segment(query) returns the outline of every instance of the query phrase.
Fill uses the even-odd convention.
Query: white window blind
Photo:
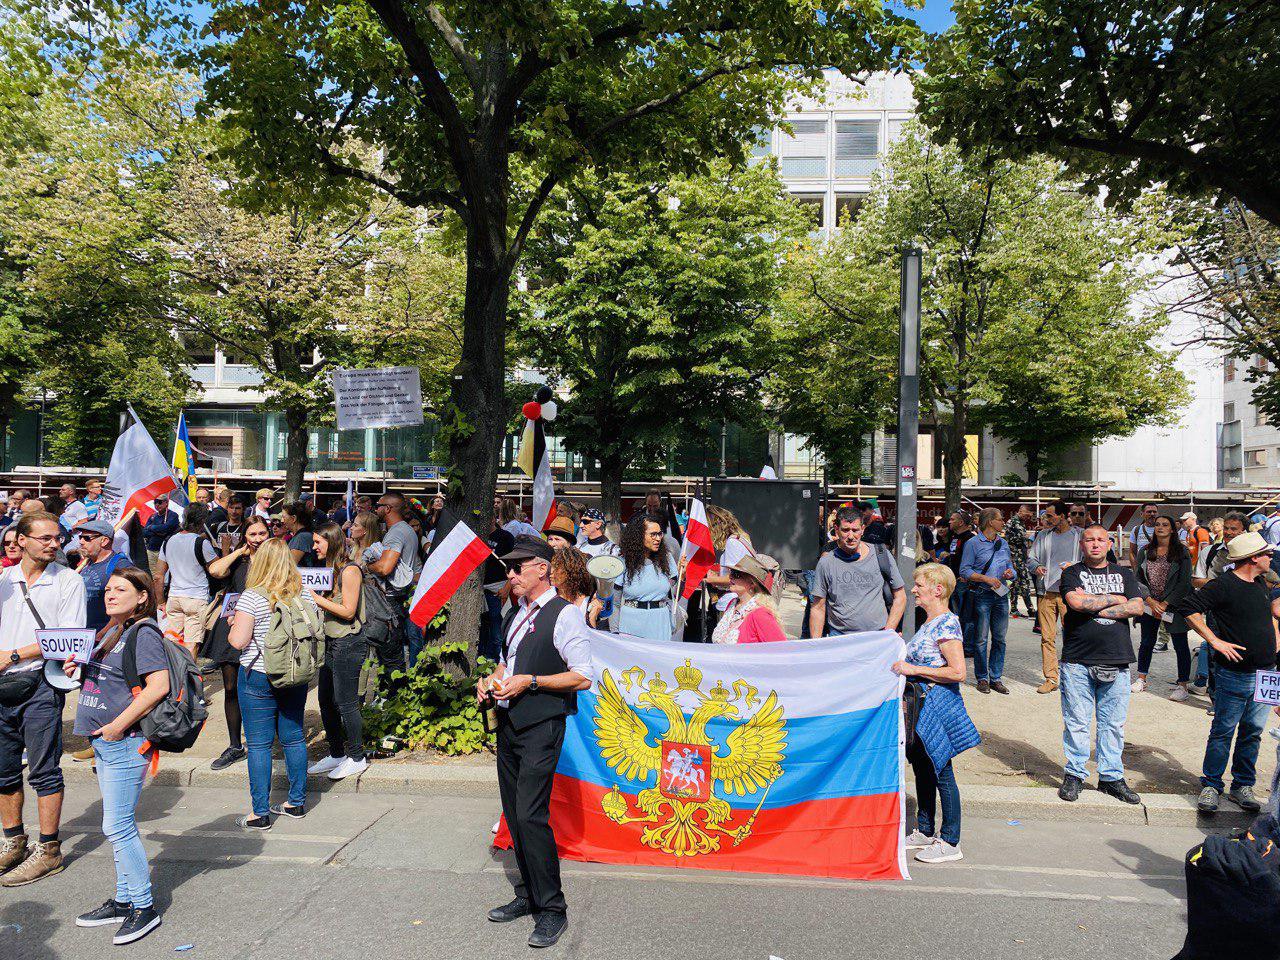
[[[879,120],[837,120],[835,150],[835,177],[854,177],[869,176],[878,167],[879,137]]]
[[[794,132],[784,138],[781,147],[780,173],[785,177],[825,177],[827,173],[827,120],[796,120],[791,123]]]

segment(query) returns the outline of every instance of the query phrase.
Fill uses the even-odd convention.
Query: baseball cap
[[[95,519],[84,522],[79,524],[73,529],[81,535],[100,536],[113,537],[115,532],[113,525],[107,521]]]
[[[513,549],[498,559],[504,562],[516,562],[531,559],[538,559],[550,562],[554,555],[554,550],[543,538],[523,534],[515,538],[515,543]]]
[[[1190,519],[1196,519],[1196,514],[1191,511],[1187,511],[1182,514],[1179,518],[1180,521],[1184,521]]]

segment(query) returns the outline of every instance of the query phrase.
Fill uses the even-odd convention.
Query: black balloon
[[[546,385],[542,385],[537,391],[535,395],[535,400],[540,404],[545,403],[551,400],[553,396],[553,392],[550,387]]]

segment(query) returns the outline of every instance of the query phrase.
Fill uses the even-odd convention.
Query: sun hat
[[[757,581],[763,591],[768,591],[767,583],[769,575],[763,565],[752,555],[746,554],[728,568],[745,575]]]
[[[1228,559],[1232,562],[1238,562],[1246,560],[1260,554],[1270,552],[1272,548],[1260,534],[1255,532],[1248,532],[1235,537],[1228,544]]]

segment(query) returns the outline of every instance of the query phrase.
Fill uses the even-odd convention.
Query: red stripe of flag
[[[700,500],[693,498],[690,507],[681,556],[687,559],[684,587],[681,596],[689,600],[709,570],[716,565],[716,557],[711,533],[704,506]]]
[[[458,521],[441,542],[434,545],[422,570],[420,579],[410,607],[410,619],[423,629],[446,604],[476,568],[482,564],[492,553],[488,545],[465,524]]]

